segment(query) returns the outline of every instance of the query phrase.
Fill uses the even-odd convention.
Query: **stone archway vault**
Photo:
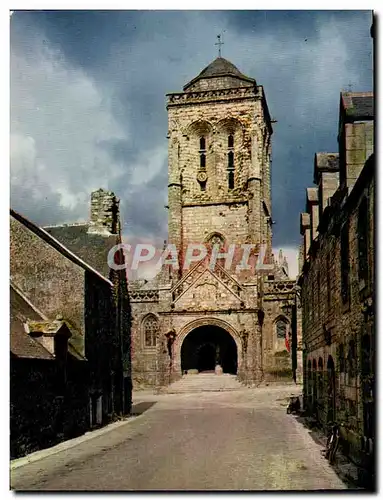
[[[238,374],[242,364],[242,343],[239,334],[235,328],[227,322],[221,319],[212,317],[206,317],[194,320],[186,324],[179,332],[175,340],[173,347],[173,372],[181,374],[181,350],[183,342],[189,333],[198,328],[204,326],[216,326],[226,331],[233,339],[236,345],[237,351],[237,362]]]

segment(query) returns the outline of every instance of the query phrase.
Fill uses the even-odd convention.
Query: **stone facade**
[[[133,374],[135,383],[162,386],[181,377],[186,368],[200,370],[227,363],[227,371],[235,372],[245,384],[258,384],[263,381],[290,380],[292,376],[291,356],[286,346],[290,347],[292,335],[298,333],[291,323],[292,317],[281,308],[295,298],[295,282],[288,279],[287,264],[282,255],[277,263],[272,253],[271,182],[271,143],[272,127],[263,87],[241,73],[229,62],[222,58],[218,58],[178,93],[169,94],[167,104],[168,113],[169,175],[168,196],[169,224],[168,243],[178,249],[178,269],[169,269],[166,265],[151,283],[132,283],[130,290],[132,309],[132,348]],[[214,245],[218,245],[220,252],[229,252],[231,245],[236,245],[232,267],[226,268],[222,259],[210,268],[209,259]],[[187,266],[190,244],[204,244],[208,249],[208,256]],[[239,248],[243,244],[253,244],[249,269],[241,270],[235,269],[243,254]],[[257,270],[255,263],[260,261],[261,244],[265,250],[264,263],[269,265],[269,270]],[[187,351],[192,344],[197,352]]]
[[[304,397],[307,412],[316,417],[325,430],[332,420],[344,424],[341,430],[344,450],[352,460],[364,466],[373,474],[374,424],[374,355],[375,351],[374,312],[374,163],[370,133],[373,128],[373,94],[346,93],[341,96],[339,144],[339,155],[321,153],[316,155],[314,177],[319,187],[319,204],[314,206],[308,202],[305,214],[301,214],[301,229],[307,252],[299,280],[302,292],[304,360]],[[319,223],[316,228],[307,223],[307,214],[318,219]],[[345,110],[344,103],[348,104],[354,102],[351,116]]]

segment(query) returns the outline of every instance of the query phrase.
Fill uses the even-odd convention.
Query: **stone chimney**
[[[318,186],[319,218],[320,218],[324,210],[328,205],[330,199],[338,188],[339,186],[339,153],[326,153],[316,153],[314,163],[314,183]]]
[[[342,92],[340,102],[339,135],[338,133],[339,155],[340,177],[340,185],[341,189],[348,188],[348,192],[350,192],[363,168],[366,161],[374,151],[374,96],[372,92]]]
[[[303,263],[308,257],[308,252],[310,247],[311,241],[311,227],[310,214],[306,213],[301,213],[300,216],[300,232],[303,237],[303,260],[302,265],[303,267]]]
[[[119,205],[120,200],[116,197],[114,193],[100,188],[100,189],[91,193],[91,208],[90,223],[88,233],[99,234],[107,236],[114,234],[118,234],[120,230]]]

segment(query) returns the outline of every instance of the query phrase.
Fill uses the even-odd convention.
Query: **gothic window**
[[[349,298],[349,232],[348,225],[346,222],[341,229],[341,290],[341,294],[343,303],[347,302]]]
[[[287,328],[287,324],[286,320],[282,319],[279,319],[276,323],[276,330],[277,338],[280,339],[285,339],[286,337]]]
[[[348,349],[347,364],[347,371],[350,377],[352,378],[356,376],[356,357],[355,344],[354,340],[350,340],[349,343]]]
[[[224,237],[221,235],[216,233],[210,237],[208,241],[209,242],[211,246],[218,245],[221,247],[224,245]]]
[[[358,271],[359,281],[362,282],[362,281],[366,284],[368,277],[368,230],[369,228],[367,199],[364,197],[359,207],[358,214],[357,232],[358,238]]]
[[[159,326],[158,319],[153,315],[149,315],[144,319],[143,324],[144,343],[145,347],[154,347],[156,346],[158,331],[159,333]]]
[[[228,185],[229,189],[234,189],[234,140],[234,136],[229,134],[228,139],[228,157],[227,155],[228,161],[227,169],[228,173]]]
[[[200,168],[201,170],[205,170],[206,168],[206,141],[205,137],[201,137],[200,140],[200,148],[199,152],[200,156]]]

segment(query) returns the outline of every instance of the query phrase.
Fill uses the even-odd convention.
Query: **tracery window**
[[[157,342],[157,338],[159,330],[159,324],[158,320],[155,316],[151,314],[144,319],[143,323],[143,327],[144,343],[145,347],[155,347]]]
[[[279,319],[276,323],[276,330],[277,338],[280,339],[285,339],[286,337],[287,328],[287,324],[286,320],[282,319]]]
[[[210,237],[208,241],[209,241],[210,245],[219,245],[221,248],[224,244],[224,237],[221,235],[216,233]]]

